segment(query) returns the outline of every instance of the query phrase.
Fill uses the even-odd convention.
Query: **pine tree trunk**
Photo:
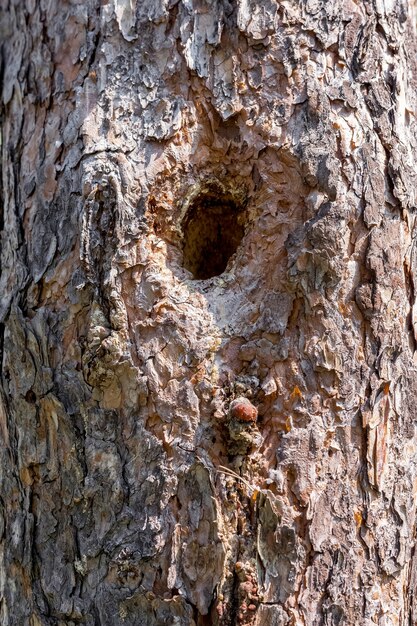
[[[414,6],[403,0],[235,0],[38,0],[4,0],[0,36],[3,43],[1,236],[0,567],[0,619],[2,626],[163,626],[318,626],[345,625],[414,626],[417,622],[415,535],[417,476],[416,400],[417,396],[415,279],[417,264],[415,224],[416,154],[415,92],[417,79]]]

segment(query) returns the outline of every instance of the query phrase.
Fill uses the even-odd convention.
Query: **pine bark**
[[[281,0],[61,0],[4,0],[0,31],[2,67],[0,349],[0,623],[5,626],[162,626],[325,626],[348,625],[411,626],[417,623],[415,534],[417,478],[416,253],[416,84],[415,5],[404,0]]]

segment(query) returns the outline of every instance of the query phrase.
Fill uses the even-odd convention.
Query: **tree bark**
[[[416,371],[416,84],[415,5],[404,0],[300,0],[87,0],[5,0],[1,22],[2,70],[1,302],[0,617],[1,625],[174,626],[315,626],[348,625],[411,626],[417,623],[415,534],[417,477]]]

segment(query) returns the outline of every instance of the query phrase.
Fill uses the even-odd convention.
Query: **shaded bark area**
[[[132,0],[39,2],[8,0],[1,18],[2,127],[0,487],[0,621],[5,625],[248,626],[412,625],[417,621],[415,539],[417,472],[416,394],[415,79],[415,6],[406,2],[227,0]]]

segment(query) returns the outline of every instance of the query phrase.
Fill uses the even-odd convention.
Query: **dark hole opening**
[[[35,404],[36,402],[36,395],[31,388],[30,391],[29,389],[25,395],[25,401],[31,404]]]
[[[224,198],[212,195],[206,195],[196,199],[190,208],[185,219],[183,228],[184,236],[184,267],[192,273],[195,279],[203,280],[222,274],[226,269],[229,259],[236,251],[244,235],[244,224],[238,219],[243,208],[227,197]]]

